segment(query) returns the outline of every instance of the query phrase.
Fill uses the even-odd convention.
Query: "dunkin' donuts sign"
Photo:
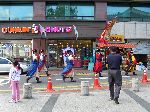
[[[41,25],[40,24],[38,25],[33,24],[31,27],[2,27],[1,31],[3,32],[1,33],[13,33],[11,34],[16,33],[29,33],[30,32],[34,34],[41,33],[41,35],[44,33],[46,37],[46,33],[68,33],[72,32],[72,26],[48,26],[44,27]]]

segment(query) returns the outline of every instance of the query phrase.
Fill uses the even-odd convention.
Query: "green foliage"
[[[55,7],[57,8],[51,7],[53,6],[47,7],[47,9],[46,16],[51,17],[55,17],[53,16],[58,17],[71,16],[77,16],[78,10],[77,12],[77,7],[75,6],[72,7],[67,5],[59,4]]]

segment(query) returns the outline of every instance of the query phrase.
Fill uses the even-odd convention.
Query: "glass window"
[[[51,3],[47,4],[46,11],[46,13],[47,19],[51,19],[51,20],[55,19],[59,20],[60,19],[64,20],[68,19],[71,20],[75,19],[76,21],[76,19],[87,20],[94,20],[94,6],[93,4],[83,3],[66,2],[59,2],[57,3]]]
[[[0,9],[0,20],[32,20],[33,16],[33,6],[29,4],[30,5],[24,5],[20,4],[22,5],[16,4],[18,5],[4,5],[2,6],[1,4]]]
[[[150,7],[146,6],[141,6],[137,7],[131,6],[118,6],[114,5],[116,6],[112,5],[113,6],[109,5],[107,8],[107,14],[108,20],[109,20],[116,16],[118,17],[119,21],[150,21]]]
[[[1,58],[0,60],[0,64],[6,64],[10,63],[8,60],[4,59]]]

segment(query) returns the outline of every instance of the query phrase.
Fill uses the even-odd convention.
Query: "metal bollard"
[[[32,84],[30,83],[24,83],[23,88],[23,98],[26,99],[31,99],[32,97]]]
[[[89,81],[81,81],[81,95],[84,96],[88,96],[89,94]]]
[[[136,92],[139,92],[139,79],[137,78],[132,78],[132,90]]]

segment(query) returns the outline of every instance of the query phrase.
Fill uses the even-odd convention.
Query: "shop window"
[[[107,16],[108,20],[110,20],[114,17],[117,16],[119,21],[139,21],[146,22],[150,21],[150,4],[149,4],[145,6],[128,5],[117,5],[119,6],[115,5],[108,5],[107,10]]]
[[[13,4],[11,5],[0,5],[0,20],[32,20],[33,18],[33,5],[31,4]]]
[[[48,3],[46,9],[46,16],[48,20],[94,20],[94,6],[93,4],[85,3],[68,2],[67,2],[57,2],[53,3]]]
[[[75,59],[74,62],[74,67],[79,67],[77,68],[84,67],[84,60],[89,60],[89,59],[92,55],[92,41],[90,40],[77,40],[79,41],[73,40],[58,40],[58,44],[57,47],[58,45],[57,54],[57,66],[59,67],[63,67],[64,65],[63,54],[64,56],[63,52],[63,48],[64,49],[68,47],[73,48],[74,50]]]
[[[1,40],[0,43],[1,43],[0,46],[0,52],[1,56],[5,58],[9,58],[11,60],[18,59],[20,61],[31,61],[31,40]]]

